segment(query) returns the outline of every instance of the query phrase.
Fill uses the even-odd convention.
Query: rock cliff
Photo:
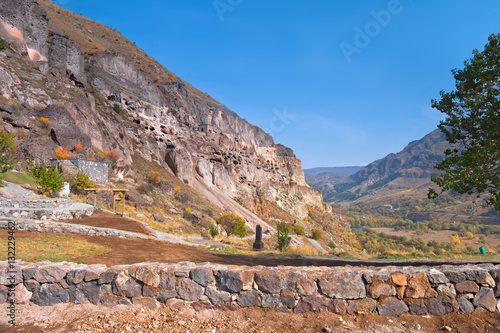
[[[289,213],[300,218],[307,216],[309,206],[324,210],[321,192],[310,187],[305,181],[301,164],[290,149],[274,143],[272,137],[259,128],[250,124],[220,103],[183,81],[113,29],[70,12],[47,0],[0,0],[0,37],[9,43],[9,49],[0,53],[0,113],[6,130],[27,137],[20,145],[25,157],[47,160],[54,157],[54,149],[60,146],[70,148],[77,144],[83,145],[86,158],[96,156],[108,149],[113,149],[123,157],[118,163],[120,167],[136,169],[131,175],[144,175],[146,170],[138,170],[133,163],[138,157],[168,169],[213,203],[224,209],[232,208],[252,223],[260,223],[261,219],[248,211],[245,206],[265,219],[267,213],[266,202],[273,202]],[[50,126],[39,122],[42,117],[50,119]],[[233,199],[237,199],[242,205],[235,204]]]

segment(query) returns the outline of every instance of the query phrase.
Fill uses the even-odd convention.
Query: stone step
[[[17,199],[0,199],[0,207],[7,207],[19,209],[28,208],[28,209],[47,208],[62,208],[69,207],[72,203],[71,199],[63,198],[52,199],[50,198],[42,199],[23,200]]]
[[[0,218],[17,218],[41,220],[64,220],[78,218],[92,215],[94,208],[93,206],[81,203],[73,202],[72,204],[64,207],[44,208],[22,208],[0,207]]]

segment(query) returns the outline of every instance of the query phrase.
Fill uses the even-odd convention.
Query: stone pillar
[[[259,251],[263,250],[264,246],[264,244],[262,241],[262,229],[261,225],[257,225],[256,230],[255,241],[253,244],[253,250]]]

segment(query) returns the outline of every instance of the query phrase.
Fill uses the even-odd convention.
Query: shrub
[[[11,170],[16,162],[13,156],[13,152],[17,144],[14,139],[14,136],[2,130],[0,133],[0,187],[3,186],[1,181],[4,179],[4,175],[7,171]]]
[[[155,186],[159,186],[161,182],[160,173],[152,170],[152,171],[149,172],[147,176],[147,181],[151,184]]]
[[[278,248],[280,252],[281,252],[285,251],[290,239],[288,236],[289,234],[289,227],[284,223],[279,223],[278,221],[277,226],[277,234]]]
[[[335,243],[332,241],[330,241],[328,245],[331,249],[335,249],[337,247]],[[357,244],[352,244],[355,245]]]
[[[191,213],[191,208],[187,207],[183,210],[186,211],[184,212]]]
[[[30,167],[29,175],[33,177],[38,185],[42,188],[42,193],[49,192],[55,193],[59,192],[62,188],[64,184],[64,179],[62,174],[55,166],[47,166],[42,162],[38,164],[32,164]]]
[[[209,227],[211,237],[214,238],[219,234],[219,231],[217,226],[211,225]]]
[[[456,244],[460,244],[460,240],[459,235],[455,233],[455,234],[452,235],[453,242]]]
[[[78,143],[74,144],[74,146],[73,151],[77,152],[79,151],[83,151],[84,149],[83,145]]]
[[[111,162],[111,165],[112,167],[116,165],[116,162],[120,159],[121,155],[121,154],[112,149],[107,149],[105,153],[105,158]]]
[[[81,171],[79,171],[75,177],[70,179],[69,182],[72,186],[73,188],[77,190],[77,192],[81,192],[86,188],[94,188],[95,184],[85,172]]]
[[[217,218],[216,223],[223,226],[227,233],[229,235],[233,234],[242,238],[246,236],[245,222],[243,218],[238,216],[233,213],[222,216],[223,217]]]
[[[469,231],[466,232],[466,237],[470,240],[472,240],[474,237],[473,233]]]
[[[174,186],[174,191],[178,193],[181,192],[182,188],[181,190],[181,187],[177,186],[175,188]]]
[[[0,51],[3,50],[7,49],[9,46],[9,45],[4,39],[0,38]]]
[[[70,157],[71,156],[71,152],[70,154],[65,147],[61,147],[63,148],[57,148],[55,149],[55,153],[56,159],[66,159]]]
[[[305,231],[303,227],[297,224],[292,227],[292,230],[296,235],[301,236],[305,235]]]
[[[322,239],[323,236],[321,231],[317,229],[313,229],[315,230],[312,230],[312,238],[316,240],[318,240]]]
[[[50,118],[40,117],[40,119],[43,124],[48,124],[46,125],[50,124],[50,119],[48,119]]]

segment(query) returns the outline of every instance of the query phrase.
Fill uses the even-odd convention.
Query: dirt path
[[[87,264],[104,264],[108,266],[131,264],[145,262],[152,262],[175,263],[182,261],[187,261],[196,263],[209,262],[227,265],[264,266],[276,266],[280,265],[289,266],[343,266],[348,265],[357,266],[434,266],[448,264],[465,264],[465,262],[425,261],[404,261],[384,260],[372,261],[352,260],[332,258],[312,257],[286,258],[278,257],[272,253],[261,252],[259,257],[226,255],[213,252],[200,247],[168,243],[160,240],[148,239],[128,239],[113,237],[100,237],[71,234],[53,234],[33,233],[25,231],[16,231],[16,244],[22,246],[23,239],[65,236],[79,238],[98,245],[108,248],[109,252],[101,255],[80,257],[75,260],[80,260]],[[8,237],[7,230],[0,230],[0,238]]]

